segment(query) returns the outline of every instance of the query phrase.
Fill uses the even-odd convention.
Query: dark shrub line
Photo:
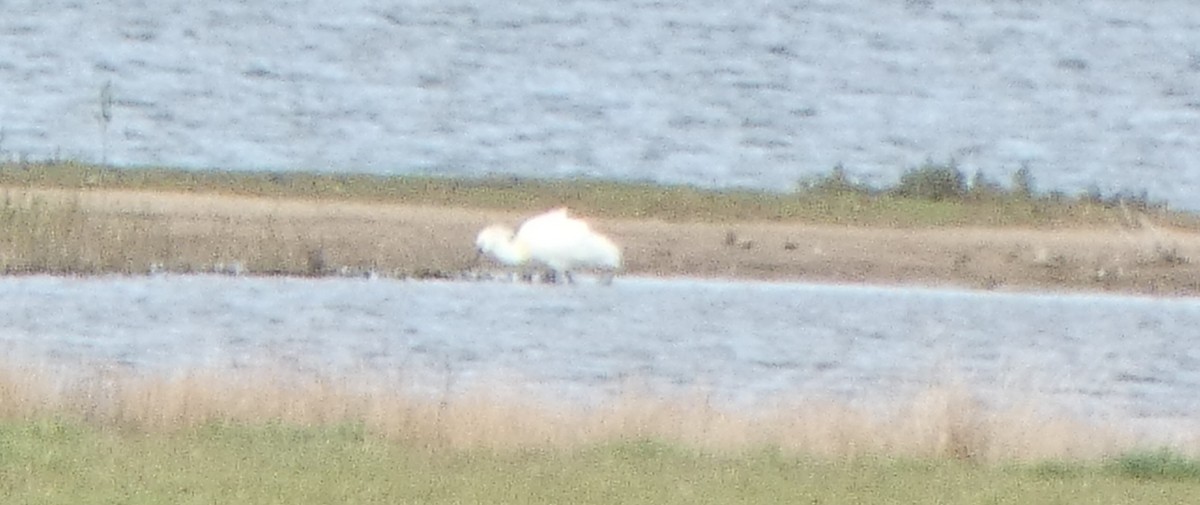
[[[1005,186],[993,181],[980,168],[970,178],[953,159],[941,164],[930,160],[919,166],[906,170],[895,185],[890,187],[876,187],[852,180],[842,165],[835,166],[829,173],[802,180],[797,191],[803,196],[816,196],[832,194],[854,194],[867,197],[884,197],[888,196],[927,201],[990,202],[1007,200],[1022,202],[1037,202],[1067,204],[1090,204],[1110,208],[1125,207],[1136,210],[1166,210],[1166,203],[1150,200],[1147,191],[1120,191],[1106,195],[1095,184],[1073,198],[1060,191],[1037,192],[1032,170],[1026,165],[1013,172],[1010,184]]]

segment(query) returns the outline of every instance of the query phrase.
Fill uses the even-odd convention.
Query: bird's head
[[[514,233],[512,229],[502,225],[492,225],[480,231],[476,239],[477,261],[486,255],[508,265],[514,265],[521,264],[528,260],[529,254],[527,249],[521,241],[514,240]]]

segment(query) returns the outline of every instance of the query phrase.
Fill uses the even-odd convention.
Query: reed
[[[4,192],[0,206],[0,269],[7,273],[45,272],[60,273],[131,272],[137,264],[146,265],[170,244],[137,221],[99,222],[80,207],[77,200],[55,202]]]
[[[441,248],[417,252],[413,258],[398,250],[381,250],[379,237],[386,235],[386,227],[368,218],[343,219],[263,213],[233,214],[204,211],[175,213],[89,202],[86,192],[73,191],[43,194],[21,190],[5,190],[0,198],[0,272],[10,274],[50,273],[79,275],[160,273],[165,272],[313,276],[317,275],[378,273],[398,277],[418,276],[422,273],[461,270],[467,266],[469,248],[460,254],[444,255]]]
[[[458,392],[424,393],[402,378],[344,378],[301,376],[268,369],[255,372],[192,371],[165,377],[101,369],[89,375],[11,365],[0,370],[0,419],[11,423],[61,418],[100,428],[139,433],[173,433],[213,424],[255,425],[278,424],[304,427],[358,425],[374,436],[432,450],[563,450],[631,440],[651,440],[713,453],[738,454],[766,449],[842,461],[879,457],[990,463],[1049,460],[1080,461],[1096,460],[1138,448],[1139,440],[1115,428],[1087,424],[1028,407],[999,411],[982,408],[962,386],[933,387],[902,404],[866,409],[816,400],[800,400],[749,410],[715,408],[702,394],[669,400],[638,393],[634,387],[615,400],[591,406],[561,404],[501,385],[520,383],[512,378],[498,378],[488,386]],[[1193,441],[1172,449],[1191,455],[1200,449]]]

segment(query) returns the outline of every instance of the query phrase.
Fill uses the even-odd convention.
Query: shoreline
[[[594,218],[584,215],[597,230],[608,235],[624,249],[625,275],[798,282],[1042,292],[1092,292],[1163,296],[1197,296],[1200,288],[1200,234],[1142,220],[1126,225],[1046,228],[973,226],[912,228],[869,226],[845,226],[763,221],[713,222],[669,222],[658,219]],[[474,236],[483,227],[497,222],[516,226],[528,212],[449,206],[350,201],[334,201],[121,189],[43,189],[5,187],[6,199],[12,202],[60,202],[76,207],[86,219],[93,241],[139,233],[149,237],[134,242],[151,244],[143,255],[172,272],[203,271],[206,265],[238,263],[245,274],[284,275],[336,274],[340,271],[373,272],[392,277],[447,277],[487,267],[475,263]],[[131,265],[139,255],[120,253]],[[122,249],[122,243],[97,249]]]

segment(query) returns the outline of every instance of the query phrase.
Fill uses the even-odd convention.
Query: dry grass
[[[948,459],[976,462],[1059,460],[1095,460],[1137,447],[1137,440],[1122,432],[1049,415],[1032,407],[996,412],[980,406],[962,386],[932,387],[904,404],[869,411],[829,402],[797,401],[752,411],[714,408],[703,395],[670,400],[630,392],[616,401],[592,407],[555,405],[503,387],[510,379],[460,394],[422,394],[391,381],[288,376],[271,371],[229,373],[194,371],[169,377],[140,376],[108,369],[87,377],[59,370],[9,366],[0,369],[0,419],[14,421],[61,418],[133,432],[175,432],[213,423],[257,424],[274,423],[302,426],[362,425],[367,431],[414,447],[494,450],[547,448],[570,449],[623,440],[655,440],[709,451],[742,452],[768,448],[835,459],[853,459],[870,456]],[[1198,447],[1175,448],[1189,455]]]
[[[392,206],[339,203],[323,203],[226,196],[198,197],[180,194],[6,189],[0,215],[0,270],[11,273],[144,273],[152,271],[319,275],[372,271],[398,277],[461,271],[473,265],[472,236],[486,219],[476,215],[473,219],[453,211],[406,207],[400,212]]]

